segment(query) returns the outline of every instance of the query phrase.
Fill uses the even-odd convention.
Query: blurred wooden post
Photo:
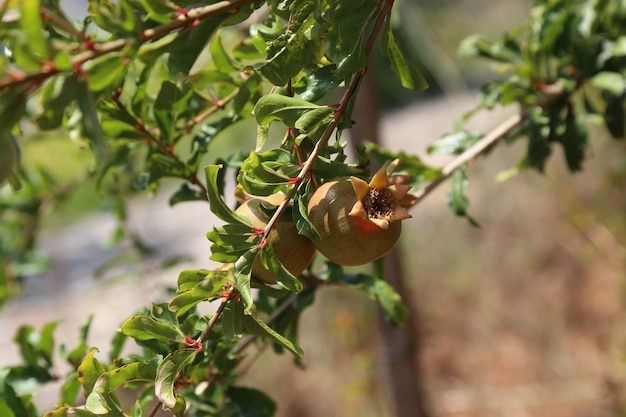
[[[412,303],[413,298],[408,294],[403,281],[403,274],[401,258],[398,249],[394,248],[387,257],[385,268],[385,275],[387,282],[395,288],[409,309],[409,317],[403,327],[395,327],[388,324],[384,319],[383,314],[379,313],[379,328],[382,338],[386,356],[387,369],[391,384],[392,397],[397,417],[428,417],[421,381],[421,370],[418,358],[419,350],[419,340],[417,310]],[[373,86],[370,77],[366,76],[361,86],[352,116],[355,123],[349,133],[353,144],[357,144],[364,141],[379,143],[379,112]]]

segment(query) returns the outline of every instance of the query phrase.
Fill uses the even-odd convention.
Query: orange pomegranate
[[[308,216],[320,237],[315,243],[316,248],[331,261],[344,266],[352,266],[365,264],[383,256],[391,250],[398,240],[401,232],[401,220],[411,217],[401,203],[411,200],[407,194],[410,187],[403,184],[389,185],[385,166],[374,175],[369,184],[357,177],[343,178],[325,183],[316,190],[308,204]]]

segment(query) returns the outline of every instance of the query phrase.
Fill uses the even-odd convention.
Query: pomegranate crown
[[[411,178],[407,176],[394,176],[389,178],[387,171],[390,166],[392,172],[399,164],[401,160],[397,159],[388,163],[379,169],[368,183],[356,177],[351,177],[350,179],[357,197],[357,201],[352,208],[349,215],[366,219],[373,223],[382,229],[387,229],[392,222],[406,219],[411,217],[406,208],[411,206],[415,200],[408,192],[411,187],[405,184]]]

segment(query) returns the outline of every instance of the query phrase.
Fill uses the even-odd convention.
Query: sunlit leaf
[[[203,280],[199,282],[192,288],[182,292],[174,297],[169,304],[169,309],[176,313],[177,317],[184,314],[200,302],[219,296],[223,293],[223,287],[228,281],[227,271],[214,271],[206,276]]]
[[[623,75],[615,72],[604,71],[598,73],[589,80],[589,83],[594,86],[600,88],[609,92],[616,96],[621,96],[626,90],[626,81]]]
[[[443,136],[438,139],[428,147],[428,152],[433,153],[451,155],[458,155],[470,148],[483,137],[483,133],[460,130]]]
[[[416,91],[423,91],[429,86],[422,74],[408,63],[396,41],[391,26],[391,14],[386,19],[382,35],[381,47],[383,54],[389,58],[391,62],[391,68],[398,76],[403,87]]]
[[[139,315],[130,318],[121,325],[121,332],[126,335],[138,340],[149,340],[154,339],[166,342],[180,342],[185,340],[184,335],[180,329],[168,322],[149,316]]]
[[[182,376],[185,366],[189,364],[196,355],[196,349],[182,349],[171,353],[164,358],[157,369],[154,390],[157,397],[166,407],[172,408],[176,406],[176,395],[175,390],[177,380]]]
[[[211,211],[220,219],[228,223],[246,223],[243,219],[232,211],[224,202],[220,194],[219,179],[220,171],[224,167],[216,165],[208,165],[205,169],[207,194]]]
[[[254,313],[243,315],[243,325],[247,333],[267,338],[283,346],[297,356],[301,358],[304,353],[301,348],[295,345],[294,343],[278,333],[265,323]]]
[[[280,121],[289,127],[296,127],[296,122],[307,113],[315,110],[318,118],[321,112],[325,112],[328,116],[332,113],[332,109],[324,106],[319,106],[301,99],[275,94],[263,96],[257,103],[254,110],[255,117],[258,124],[268,124],[275,120]]]
[[[86,392],[91,392],[99,376],[106,371],[105,367],[93,356],[98,352],[94,349],[85,356],[77,370],[78,374],[78,379]]]

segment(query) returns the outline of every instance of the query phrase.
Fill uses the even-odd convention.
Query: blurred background
[[[412,312],[413,355],[423,413],[433,417],[508,416],[593,417],[626,415],[623,358],[626,352],[624,294],[626,271],[626,143],[613,141],[601,130],[593,138],[583,173],[570,174],[560,154],[553,157],[544,175],[528,170],[502,182],[497,175],[516,165],[526,144],[501,145],[469,168],[471,213],[484,227],[474,228],[465,219],[456,217],[447,209],[445,184],[412,210],[413,219],[406,222],[399,249],[407,292],[403,295]],[[90,183],[84,183],[61,205],[50,209],[38,247],[54,263],[51,270],[28,279],[24,295],[0,309],[0,367],[16,361],[17,351],[10,340],[21,322],[38,327],[49,320],[62,319],[56,334],[61,343],[73,344],[81,324],[94,313],[90,343],[104,346],[124,318],[153,299],[167,300],[167,289],[175,286],[178,271],[187,268],[210,268],[209,244],[204,235],[216,221],[205,203],[186,203],[169,208],[166,193],[134,196],[125,221],[132,234],[112,245],[118,224],[111,213],[117,208],[103,201]],[[438,165],[446,161],[425,154],[428,143],[453,129],[454,120],[476,104],[479,83],[498,76],[481,62],[460,61],[455,50],[465,36],[478,32],[495,38],[525,20],[531,0],[407,0],[398,2],[397,37],[411,60],[427,74],[432,88],[421,96],[404,91],[389,73],[383,57],[376,57],[370,75],[375,96],[369,104],[380,106],[380,141],[392,149],[415,153]],[[304,369],[296,367],[291,356],[264,352],[243,377],[242,383],[266,390],[278,402],[278,416],[366,417],[395,415],[388,360],[375,302],[350,289],[322,288],[301,324]],[[60,132],[44,137],[34,134],[20,142],[25,165],[46,167],[59,183],[70,183],[81,177],[90,161]],[[502,109],[474,118],[469,127],[486,133],[516,109]],[[58,387],[50,386],[37,399],[44,409],[53,405]],[[62,1],[77,16],[85,10],[82,1]],[[135,253],[134,238],[145,244],[147,253]],[[228,138],[223,138],[219,152],[229,153]],[[254,141],[254,130],[237,136]]]

